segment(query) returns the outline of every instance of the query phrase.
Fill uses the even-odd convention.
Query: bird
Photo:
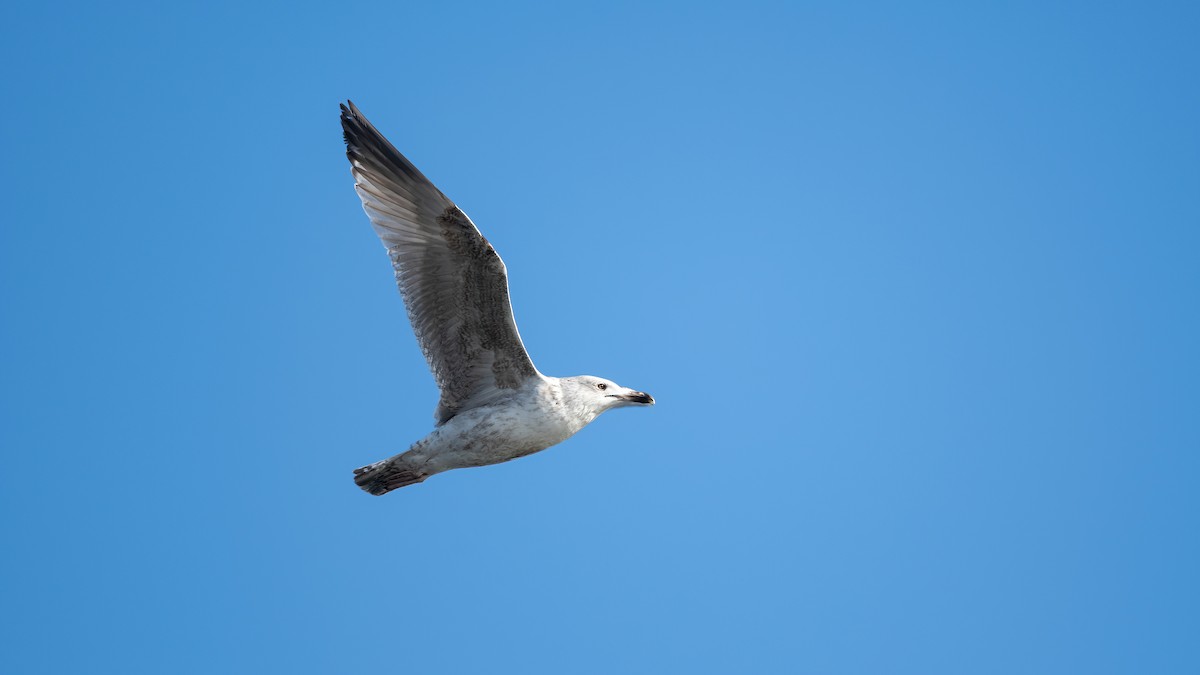
[[[459,206],[449,199],[380,133],[350,100],[340,105],[344,139],[357,194],[374,229],[386,249],[413,331],[440,390],[432,431],[397,455],[353,470],[354,481],[363,491],[379,496],[449,470],[498,464],[535,453],[567,440],[605,412],[616,408],[653,406],[656,400],[648,394],[597,376],[550,377],[542,374],[534,365],[521,340],[510,303],[506,266],[494,248]]]

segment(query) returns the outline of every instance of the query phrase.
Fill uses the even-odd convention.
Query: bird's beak
[[[636,391],[632,391],[628,393],[621,395],[620,398],[630,403],[646,405],[654,405],[655,401],[653,397],[646,393]]]

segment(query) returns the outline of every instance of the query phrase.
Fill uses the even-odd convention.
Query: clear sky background
[[[1193,3],[517,3],[66,3],[13,4],[1,22],[3,221],[0,227],[2,597],[0,671],[11,673],[1148,673],[1200,673],[1200,358],[1200,17]],[[379,499],[358,491],[350,469],[402,450],[430,430],[437,393],[410,331],[387,259],[358,203],[344,156],[336,104],[348,97],[479,225],[508,263],[517,320],[534,361],[545,374],[598,374],[656,395],[656,408],[614,411],[563,445],[506,465],[449,473]]]

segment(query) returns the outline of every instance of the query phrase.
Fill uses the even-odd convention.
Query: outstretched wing
[[[461,411],[497,400],[530,379],[540,376],[522,344],[511,309],[505,265],[492,246],[467,217],[376,130],[352,102],[341,106],[341,119],[356,189],[376,232],[387,249],[415,334],[442,394],[434,417],[439,426]]]

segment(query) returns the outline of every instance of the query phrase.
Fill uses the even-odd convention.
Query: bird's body
[[[531,454],[566,440],[608,409],[630,405],[653,405],[651,396],[593,376],[559,378],[544,376],[536,369],[520,341],[508,297],[507,272],[499,256],[466,215],[398,152],[352,104],[342,105],[342,123],[357,190],[365,209],[387,250],[417,338],[441,390],[434,431],[399,455],[355,470],[355,483],[372,494],[382,494],[448,470],[494,464]]]
[[[406,452],[382,463],[393,467],[391,472],[382,471],[371,479],[359,479],[360,485],[369,491],[399,487],[396,482],[407,484],[421,481],[431,475],[453,469],[483,466],[505,462],[534,453],[566,440],[594,419],[595,415],[570,404],[563,393],[563,385],[559,378],[542,377],[512,392],[511,396],[491,404],[461,412],[416,443]],[[366,473],[377,465],[372,465],[359,472]]]

